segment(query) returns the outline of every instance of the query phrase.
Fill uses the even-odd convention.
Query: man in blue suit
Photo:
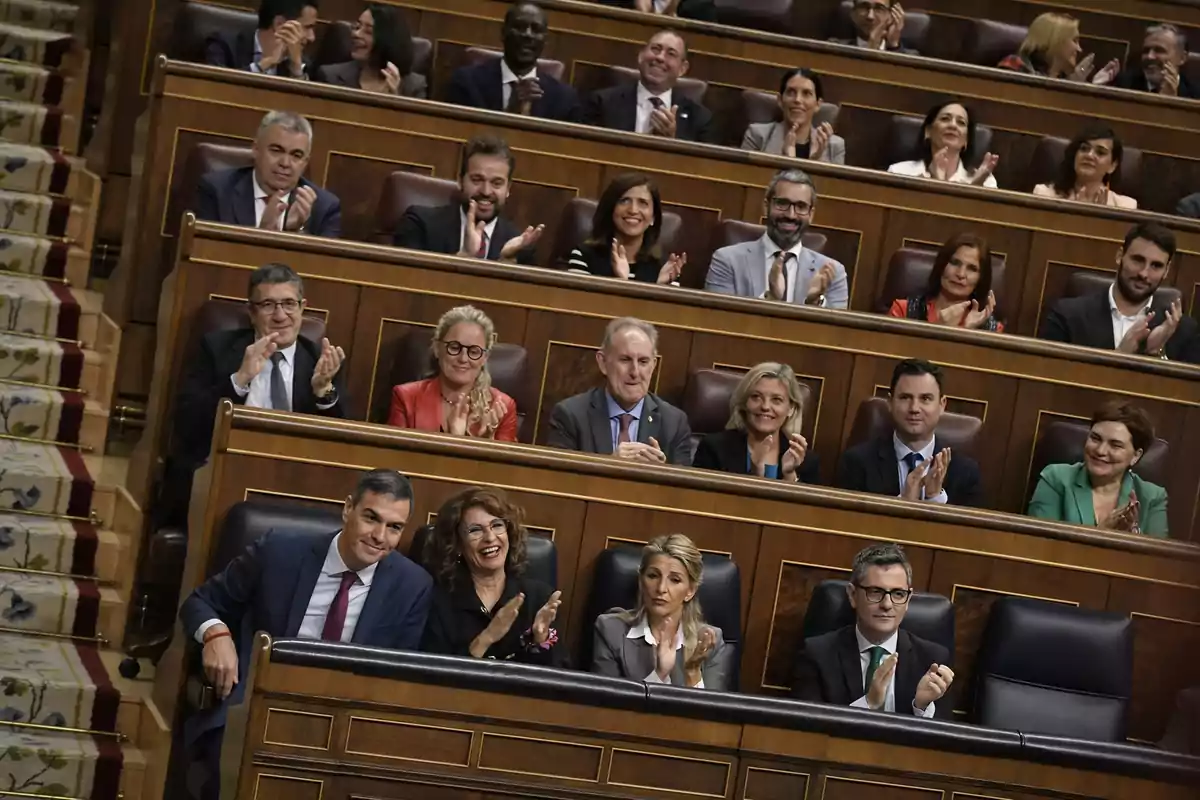
[[[519,2],[507,11],[502,28],[503,58],[486,60],[479,64],[461,67],[453,73],[446,97],[448,102],[478,108],[562,121],[579,122],[582,112],[575,89],[538,69],[538,60],[543,52],[548,24],[544,11],[534,2]]]
[[[216,796],[220,745],[228,704],[240,702],[252,638],[257,630],[274,636],[318,639],[394,649],[418,649],[430,604],[432,578],[421,568],[396,551],[413,506],[413,490],[409,480],[395,470],[378,469],[364,474],[342,508],[343,529],[316,538],[273,529],[258,539],[221,571],[196,588],[184,603],[179,614],[185,631],[203,645],[203,673],[221,702],[215,708],[197,713],[185,722],[184,737],[194,761],[208,765],[208,774],[188,784],[202,784],[192,792],[205,799]]]
[[[304,117],[290,112],[272,111],[263,118],[252,147],[254,166],[209,172],[199,179],[192,209],[198,219],[222,223],[335,238],[341,235],[341,212],[339,198],[302,177],[309,162],[312,144],[312,127]]]

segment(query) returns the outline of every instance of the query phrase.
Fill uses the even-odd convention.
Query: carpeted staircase
[[[89,290],[89,263],[100,192],[99,181],[76,156],[88,59],[86,21],[105,1],[0,0],[0,798],[78,798],[82,800],[135,800],[142,797],[148,771],[144,755],[165,729],[148,699],[153,675],[129,681],[119,675],[141,514],[122,485],[105,480],[105,446],[120,330],[103,314],[100,294]]]

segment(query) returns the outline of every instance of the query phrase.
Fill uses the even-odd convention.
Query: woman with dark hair
[[[425,76],[412,72],[414,60],[414,49],[411,33],[403,16],[397,9],[378,3],[370,3],[352,26],[351,43],[351,61],[323,66],[316,71],[315,81],[406,97],[427,98],[428,86]]]
[[[814,127],[814,117],[822,104],[823,94],[821,77],[814,71],[804,68],[795,68],[785,72],[781,79],[778,100],[781,121],[751,124],[744,133],[742,149],[795,158],[802,158],[840,164],[845,164],[845,140],[834,134],[832,126],[827,122]]]
[[[1100,407],[1093,416],[1084,449],[1084,461],[1071,464],[1050,464],[1042,470],[1027,513],[1038,518],[1164,538],[1168,537],[1167,494],[1165,489],[1138,476],[1131,471],[1155,440],[1153,422],[1143,409],[1120,400],[1113,400]]]
[[[1120,167],[1123,151],[1122,143],[1111,128],[1096,123],[1087,127],[1071,141],[1066,150],[1054,183],[1039,184],[1032,190],[1035,195],[1128,209],[1137,208],[1137,201],[1133,198],[1112,191],[1110,187],[1113,176]]]
[[[951,325],[982,330],[1003,331],[1003,324],[994,317],[996,301],[992,287],[992,265],[989,245],[983,238],[969,233],[963,233],[952,237],[939,249],[924,293],[907,298],[894,300],[888,314],[893,317],[921,320],[937,324]]]
[[[591,236],[569,254],[568,268],[587,272],[595,276],[612,277],[661,284],[676,284],[687,260],[686,254],[671,254],[664,263],[658,245],[663,219],[661,200],[658,188],[648,176],[638,173],[626,173],[615,178],[607,187],[598,202],[593,218]]]
[[[421,648],[427,652],[558,666],[566,666],[566,649],[553,625],[561,600],[561,593],[534,579],[524,577],[526,530],[523,524],[523,513],[501,490],[470,487],[449,498],[438,511],[433,533],[423,555],[426,567],[434,578],[434,592]]]
[[[994,188],[998,185],[993,173],[1000,156],[986,153],[978,164],[974,162],[972,151],[975,138],[975,125],[973,113],[964,105],[955,100],[934,105],[928,112],[922,125],[922,138],[918,146],[915,159],[892,164],[887,170],[892,173]]]

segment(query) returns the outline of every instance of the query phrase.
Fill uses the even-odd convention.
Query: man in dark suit
[[[545,13],[535,2],[520,2],[510,8],[505,15],[502,31],[504,54],[500,59],[490,59],[476,65],[460,67],[453,73],[446,97],[448,102],[471,107],[501,111],[554,120],[579,122],[582,112],[574,89],[537,68],[543,50],[548,26]]]
[[[952,702],[940,702],[954,681],[954,672],[946,664],[951,655],[944,646],[899,629],[912,594],[912,569],[901,546],[895,544],[878,544],[867,547],[856,555],[847,593],[856,618],[855,624],[805,640],[795,662],[792,696],[803,701],[821,702],[886,712],[909,713],[922,718],[952,719]]]
[[[620,130],[690,141],[715,142],[716,131],[711,125],[712,115],[705,107],[675,91],[677,82],[688,70],[686,42],[680,34],[670,30],[663,30],[653,35],[640,52],[638,60],[639,80],[594,92],[590,97],[584,110],[584,121],[589,124]]]
[[[1166,96],[1192,98],[1200,97],[1200,92],[1180,73],[1188,58],[1186,36],[1177,26],[1167,23],[1150,25],[1145,31],[1139,63],[1113,75],[1120,63],[1114,62],[1112,69],[1101,70],[1093,80],[1094,83],[1138,91],[1156,93]]]
[[[1169,360],[1200,363],[1200,334],[1196,320],[1184,314],[1181,298],[1176,297],[1170,304],[1155,295],[1167,276],[1176,252],[1176,239],[1171,231],[1155,223],[1139,223],[1130,229],[1116,255],[1117,273],[1115,281],[1107,288],[1076,297],[1059,299],[1048,309],[1038,332],[1038,338],[1103,349],[1115,349],[1122,353],[1149,355]]]
[[[659,465],[665,463],[688,466],[692,460],[689,424],[685,413],[648,391],[657,360],[657,331],[652,324],[630,317],[615,319],[607,326],[603,342],[596,355],[597,363],[607,385],[571,397],[557,403],[551,413],[548,445],[552,447],[615,456],[638,463]]]
[[[601,4],[665,16],[714,22],[718,21],[714,0],[593,0]]]
[[[470,139],[465,148],[460,176],[460,201],[443,206],[411,206],[405,212],[394,234],[393,242],[395,246],[427,251],[533,265],[536,257],[535,246],[544,231],[544,225],[531,226],[522,231],[512,222],[501,215],[509,195],[516,160],[505,142],[495,136],[484,135]]]
[[[202,663],[206,679],[220,703],[187,719],[183,736],[194,757],[214,767],[229,704],[241,703],[253,634],[262,630],[275,637],[297,637],[396,649],[418,649],[431,599],[432,580],[426,571],[395,551],[412,510],[413,490],[409,480],[394,470],[377,469],[363,475],[343,506],[341,530],[317,537],[280,530],[269,531],[191,593],[179,611],[184,631],[203,646]],[[199,798],[215,797],[216,781],[200,779]]]
[[[198,219],[236,225],[338,238],[341,232],[341,211],[339,198],[302,177],[311,155],[312,128],[305,118],[290,112],[271,111],[262,119],[252,147],[254,166],[209,172],[199,179],[192,208]]]
[[[314,42],[319,0],[262,0],[258,12],[258,27],[256,31],[218,32],[209,36],[205,43],[205,62],[210,65],[260,73],[307,79],[304,49]]]
[[[852,447],[843,452],[835,486],[848,490],[895,496],[908,500],[979,507],[982,503],[979,466],[973,459],[963,455],[952,456],[951,449],[938,444],[935,432],[946,405],[942,370],[937,366],[922,359],[906,359],[896,366],[891,379],[889,405],[894,432]]]
[[[855,30],[855,36],[850,38],[830,38],[831,42],[876,50],[909,54],[919,54],[916,50],[904,47],[901,42],[901,38],[905,22],[905,12],[898,0],[854,0],[851,8],[850,17]]]

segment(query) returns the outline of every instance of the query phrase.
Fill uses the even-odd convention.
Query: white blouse
[[[889,173],[911,176],[928,178],[932,177],[924,162],[920,160],[911,160],[892,164],[888,169]],[[970,174],[960,159],[957,171],[950,179],[950,183],[971,184]],[[995,176],[990,174],[982,185],[988,188],[999,188]]]

